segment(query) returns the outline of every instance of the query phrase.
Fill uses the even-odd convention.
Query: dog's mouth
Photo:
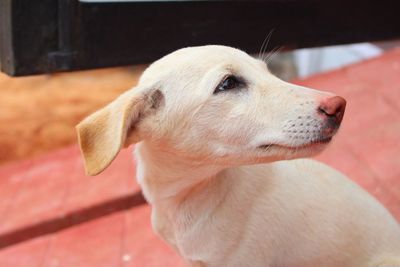
[[[332,139],[332,137],[328,137],[326,138],[322,138],[310,141],[310,142],[304,144],[296,145],[275,144],[265,144],[258,146],[259,149],[263,149],[268,150],[272,148],[273,147],[288,149],[297,149],[295,150],[310,148],[318,147],[319,146],[328,144]]]

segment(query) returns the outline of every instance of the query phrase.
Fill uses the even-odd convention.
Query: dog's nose
[[[322,101],[318,109],[318,111],[329,119],[331,119],[338,124],[340,124],[343,118],[344,113],[346,105],[346,100],[343,98],[339,96],[335,96],[326,99]]]

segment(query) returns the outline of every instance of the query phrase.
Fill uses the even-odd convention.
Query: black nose
[[[346,105],[346,100],[343,98],[339,96],[335,96],[327,99],[324,99],[321,103],[318,109],[319,113],[323,114],[326,118],[338,124],[340,124],[343,118]]]

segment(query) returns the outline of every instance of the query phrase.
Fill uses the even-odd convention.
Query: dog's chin
[[[270,144],[262,145],[257,148],[260,150],[265,150],[265,153],[271,153],[280,155],[284,159],[291,159],[303,157],[311,157],[316,155],[323,151],[331,141],[332,137],[324,138],[315,140],[305,143],[296,145],[276,144]]]

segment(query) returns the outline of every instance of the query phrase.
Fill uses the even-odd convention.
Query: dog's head
[[[325,147],[340,126],[346,103],[342,98],[331,94],[302,87],[281,81],[269,72],[265,63],[237,49],[221,46],[203,46],[182,49],[168,55],[152,64],[143,74],[137,86],[123,94],[107,106],[86,118],[77,127],[81,149],[85,159],[86,170],[90,174],[97,174],[107,167],[122,147],[144,140],[156,149],[169,152],[174,155],[204,162],[231,165],[247,164],[314,155]]]

